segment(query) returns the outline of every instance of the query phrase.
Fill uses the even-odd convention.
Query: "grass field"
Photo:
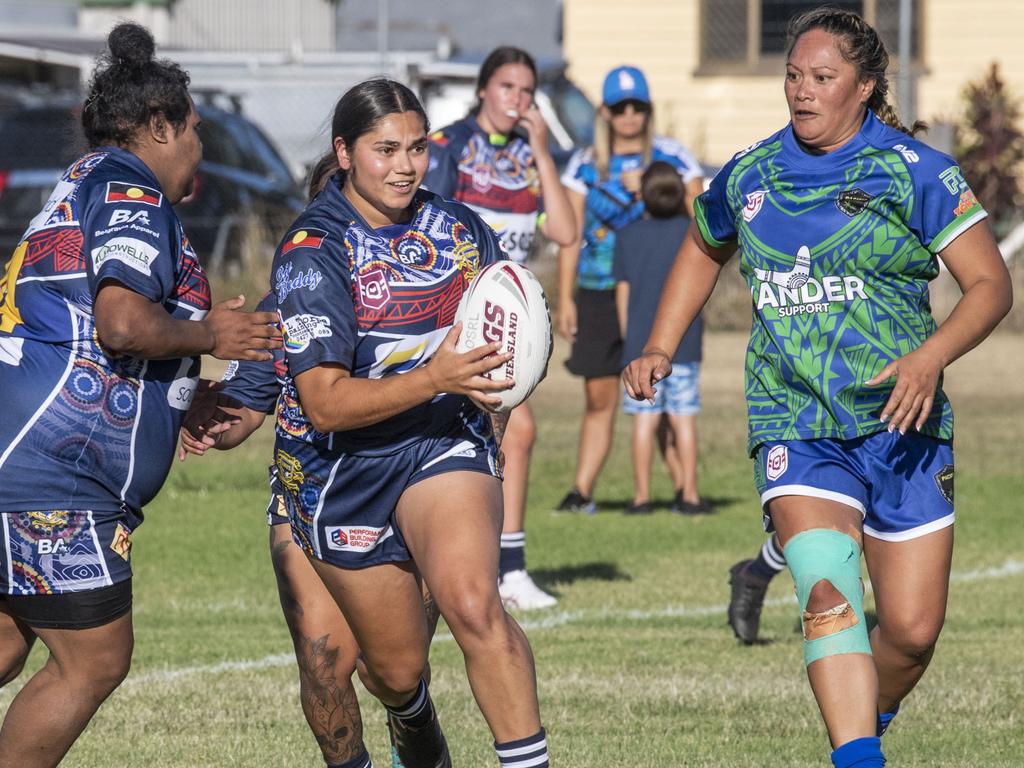
[[[648,518],[630,519],[620,513],[631,496],[627,419],[620,418],[616,449],[597,490],[601,512],[592,518],[549,513],[571,483],[582,387],[556,362],[534,401],[541,429],[533,467],[528,520],[529,563],[536,580],[561,598],[556,609],[521,616],[536,654],[542,709],[556,767],[567,768],[606,766],[828,766],[828,743],[804,677],[791,580],[785,574],[773,583],[763,621],[765,644],[747,648],[736,644],[724,620],[728,565],[753,553],[763,539],[745,441],[741,361],[745,338],[738,334],[711,334],[705,340],[704,410],[700,418],[702,492],[718,503],[717,515],[687,520],[663,510]],[[299,710],[294,664],[269,565],[263,509],[271,436],[267,427],[242,449],[176,466],[134,543],[136,652],[132,675],[104,706],[64,763],[68,766],[323,766]],[[1001,334],[949,370],[946,383],[957,413],[957,542],[948,618],[933,665],[885,740],[892,766],[1019,766],[1024,764],[1024,537],[1022,533],[1024,362],[1021,337]],[[432,651],[434,697],[459,768],[495,765],[490,736],[470,696],[458,649],[442,628]],[[379,768],[387,765],[382,709],[369,696],[361,695],[368,744]],[[671,489],[659,467],[653,490],[667,507]],[[0,693],[0,707],[6,707],[25,676]],[[30,668],[38,667],[45,651],[35,649]]]

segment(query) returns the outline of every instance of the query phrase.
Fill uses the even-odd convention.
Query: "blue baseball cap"
[[[620,102],[631,99],[650,104],[651,100],[647,81],[643,73],[638,68],[630,66],[620,66],[611,70],[605,78],[603,86],[603,103],[608,106],[612,106]]]

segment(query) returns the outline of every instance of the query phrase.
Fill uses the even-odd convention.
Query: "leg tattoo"
[[[355,692],[348,680],[339,681],[337,668],[338,648],[329,646],[330,634],[316,639],[301,637],[301,649],[297,654],[300,677],[300,693],[303,709],[315,737],[326,759],[331,763],[344,762],[352,758],[363,749],[361,716]]]

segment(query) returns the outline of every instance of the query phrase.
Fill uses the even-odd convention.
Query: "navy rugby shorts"
[[[862,515],[864,533],[878,539],[897,542],[917,538],[954,524],[953,482],[954,470],[952,442],[912,432],[905,433],[881,431],[850,440],[828,439],[776,441],[761,444],[754,454],[755,480],[764,512],[765,530],[772,530],[767,508],[771,499],[788,495],[809,496],[837,501],[858,510]]]
[[[44,627],[83,628],[106,624],[131,608],[131,535],[142,519],[130,511],[58,510],[35,510],[1,515],[2,523],[0,553],[0,600],[7,611],[31,626]]]
[[[500,478],[496,445],[489,429],[484,431],[468,425],[446,436],[426,438],[403,450],[384,456],[339,455],[328,461],[319,460],[315,447],[306,444],[290,443],[291,455],[278,446],[275,453],[279,480],[292,528],[293,538],[310,556],[343,568],[355,569],[412,559],[396,520],[396,507],[405,490],[416,483],[439,474],[461,471],[476,472]],[[484,421],[473,419],[477,426]]]

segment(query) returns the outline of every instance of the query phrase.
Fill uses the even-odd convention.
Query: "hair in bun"
[[[153,117],[159,115],[177,130],[183,129],[193,104],[188,93],[189,75],[174,62],[154,58],[155,44],[152,34],[144,27],[132,22],[122,22],[113,28],[108,37],[108,52],[99,57],[82,111],[82,124],[87,141],[92,148],[104,145],[114,145],[127,148],[132,146],[140,129],[148,124]]]
[[[134,23],[126,22],[118,25],[110,33],[107,41],[111,58],[116,65],[138,68],[152,61],[155,50],[155,42],[151,33],[140,25]]]

